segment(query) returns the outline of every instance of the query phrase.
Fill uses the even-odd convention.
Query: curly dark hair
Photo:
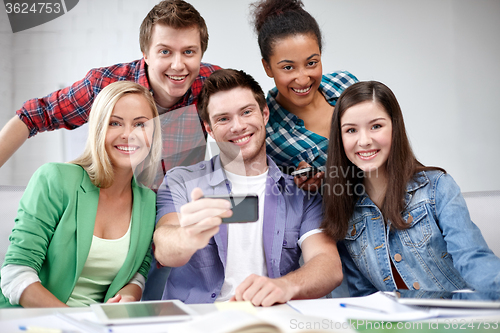
[[[317,22],[308,12],[303,9],[303,4],[301,0],[263,0],[252,3],[250,6],[255,30],[258,36],[258,42],[260,49],[262,58],[269,63],[269,58],[273,53],[273,47],[278,40],[295,35],[311,35],[316,38],[320,51],[322,50],[322,38],[320,29]]]

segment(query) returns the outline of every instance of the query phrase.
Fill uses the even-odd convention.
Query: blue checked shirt
[[[329,139],[308,130],[304,125],[304,121],[288,111],[276,102],[276,98],[278,91],[276,87],[269,91],[267,98],[267,103],[270,110],[270,116],[269,121],[266,126],[267,136],[266,140],[267,146],[267,153],[275,161],[278,166],[291,168],[287,173],[298,166],[300,161],[304,161],[311,165],[316,167],[323,171],[326,163]],[[343,91],[348,87],[358,81],[357,77],[346,71],[339,71],[323,75],[319,89],[323,94],[330,105],[335,106],[337,100]]]

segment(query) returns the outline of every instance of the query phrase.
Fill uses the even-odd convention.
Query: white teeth
[[[124,146],[117,146],[117,149],[124,151],[134,151],[138,149],[138,147]]]
[[[375,155],[377,151],[371,151],[373,152],[363,153],[359,152],[358,154],[362,156],[363,157],[369,157],[374,155],[374,153]]]
[[[181,76],[174,76],[168,75],[169,78],[173,80],[180,81],[184,79],[187,75]]]
[[[300,93],[304,93],[308,92],[311,88],[311,86],[308,86],[310,87],[304,89],[300,89],[292,88],[295,92]]]
[[[233,140],[233,142],[238,143],[239,143],[243,142],[248,141],[248,140],[250,136],[248,136],[237,140]]]

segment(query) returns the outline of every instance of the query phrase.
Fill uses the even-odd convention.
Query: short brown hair
[[[241,70],[227,69],[221,69],[212,73],[206,80],[198,97],[197,107],[200,118],[205,122],[210,125],[210,118],[208,112],[208,106],[210,98],[213,94],[222,91],[228,91],[238,87],[250,89],[262,112],[266,106],[266,99],[261,87],[253,77]]]
[[[146,54],[148,53],[151,42],[153,28],[155,24],[159,24],[171,27],[175,29],[182,29],[192,27],[198,27],[200,34],[200,40],[202,52],[203,54],[205,52],[208,46],[208,30],[205,21],[198,11],[190,4],[182,0],[164,0],[154,6],[142,22],[140,29],[140,37],[139,39],[141,51]]]

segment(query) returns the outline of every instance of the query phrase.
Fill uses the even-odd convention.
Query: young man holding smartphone
[[[63,128],[74,129],[87,122],[94,99],[103,88],[112,82],[124,80],[137,82],[150,90],[153,95],[162,119],[162,127],[164,139],[163,160],[164,171],[176,165],[188,165],[203,160],[205,149],[205,137],[194,105],[205,79],[214,71],[221,67],[200,62],[208,44],[208,32],[204,19],[192,5],[182,0],[164,0],[153,7],[141,24],[139,40],[143,59],[90,70],[84,78],[68,87],[54,92],[42,98],[36,98],[26,101],[16,114],[3,128],[0,132],[0,166],[4,164],[19,147],[29,138],[40,132]]]
[[[284,175],[266,154],[265,143],[265,126],[269,117],[269,111],[262,89],[252,77],[241,71],[223,69],[216,72],[206,80],[199,97],[198,110],[206,130],[216,141],[220,150],[220,155],[192,166],[174,168],[166,174],[157,196],[157,226],[154,237],[156,259],[163,265],[172,267],[163,296],[164,299],[179,299],[186,303],[205,303],[230,300],[249,300],[255,305],[268,306],[294,299],[323,297],[342,282],[342,269],[335,242],[324,235],[319,229],[322,217],[321,197],[299,190],[295,185],[291,176]],[[221,220],[232,215],[229,202],[223,199],[204,198],[213,195],[244,195],[255,192],[259,198],[259,218],[257,222],[221,224]],[[305,264],[299,268],[299,259],[302,253]]]

